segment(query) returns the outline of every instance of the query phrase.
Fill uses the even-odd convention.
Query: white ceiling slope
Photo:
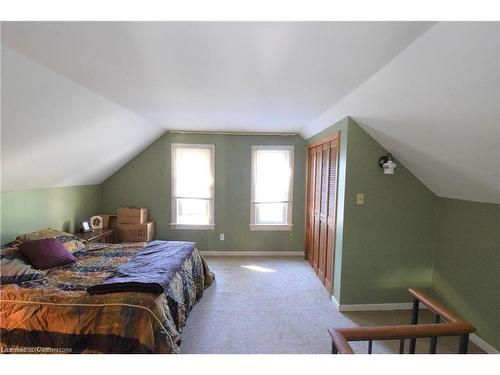
[[[365,81],[434,24],[429,22],[204,22],[10,22],[2,25],[2,41],[8,47],[131,110],[152,122],[168,129],[298,132],[324,111]]]
[[[1,136],[1,191],[11,191],[38,188],[83,185],[100,183],[141,151],[165,130],[150,123],[137,115],[61,76],[3,47],[2,51],[1,84],[2,97]]]
[[[445,23],[434,26],[371,78],[320,116],[300,133],[304,136],[309,137],[348,115],[360,123],[365,130],[391,152],[435,193],[439,196],[483,202],[500,203],[500,23]]]
[[[102,22],[3,22],[2,28],[2,59],[2,191],[99,183],[132,158],[166,129],[243,131],[298,132],[309,137],[347,115],[351,116],[439,196],[478,201],[500,203],[500,34],[499,23],[362,22],[282,23]]]

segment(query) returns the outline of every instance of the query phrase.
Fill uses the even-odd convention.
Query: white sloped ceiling
[[[302,136],[309,137],[348,115],[358,122],[368,133],[392,153],[438,196],[483,202],[500,203],[500,23],[440,22],[424,34],[393,60],[367,81],[321,115],[301,132]]]
[[[163,129],[101,96],[29,60],[6,48],[2,48],[1,87],[2,91],[1,168],[1,191],[10,191],[40,188],[96,184],[100,183],[132,158],[163,133]]]
[[[10,22],[2,25],[2,42],[9,48],[39,63],[104,96],[154,123],[169,129],[298,132],[321,113],[365,81],[434,24],[429,22]]]
[[[437,195],[468,200],[500,203],[500,174],[499,56],[500,40],[499,23],[363,22],[204,23],[192,22],[7,22],[2,26],[2,94],[2,191],[44,187],[99,183],[129,160],[167,129],[192,130],[299,132],[307,138],[348,115],[354,118],[378,141],[389,150]]]

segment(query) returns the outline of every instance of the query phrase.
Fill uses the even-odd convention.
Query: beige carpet
[[[410,311],[361,312],[339,313],[331,302],[326,291],[307,262],[297,257],[207,257],[208,265],[216,275],[216,282],[205,291],[203,299],[194,307],[182,335],[181,353],[306,353],[311,354],[330,353],[331,344],[327,329],[331,327],[344,327],[401,324],[407,324],[410,319]],[[438,343],[438,353],[456,353],[458,349],[458,338],[439,338]],[[374,342],[373,353],[398,353],[399,344],[397,341]],[[426,353],[429,347],[429,339],[417,340],[417,352]],[[367,342],[351,343],[356,353],[367,353]],[[427,311],[421,311],[421,322],[432,322],[432,315]],[[482,351],[470,342],[468,352],[475,353]]]

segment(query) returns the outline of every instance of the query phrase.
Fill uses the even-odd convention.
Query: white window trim
[[[293,224],[250,224],[250,230],[253,231],[291,231],[293,228]]]
[[[171,145],[171,215],[172,221],[170,225],[172,229],[189,230],[214,230],[215,228],[214,218],[215,196],[215,145],[211,144],[197,144],[173,143]],[[209,219],[209,224],[181,224],[177,223],[176,199],[181,197],[176,196],[176,155],[175,150],[178,148],[190,148],[209,149],[211,152],[211,157],[210,166],[214,183],[212,187],[211,198],[207,198],[210,202]]]
[[[293,227],[292,219],[293,217],[293,190],[294,168],[294,145],[252,145],[251,152],[251,188],[250,211],[250,231],[291,231]],[[255,224],[255,203],[259,203],[254,201],[255,183],[255,175],[256,173],[254,159],[254,151],[259,150],[264,150],[269,149],[274,150],[278,149],[291,151],[289,160],[291,172],[290,176],[289,185],[288,200],[282,203],[289,203],[287,214],[287,224]]]
[[[200,224],[193,225],[195,224],[180,224],[170,223],[171,229],[182,230],[214,230],[215,228],[215,224],[208,224],[204,225]]]

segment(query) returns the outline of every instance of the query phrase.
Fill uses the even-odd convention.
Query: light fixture
[[[387,155],[383,156],[380,157],[378,161],[379,166],[383,169],[383,173],[385,174],[392,175],[394,174],[394,170],[397,166],[397,165],[393,160],[392,154],[388,153]]]

